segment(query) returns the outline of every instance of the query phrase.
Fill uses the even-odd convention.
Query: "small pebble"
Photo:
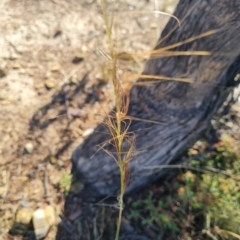
[[[83,137],[86,137],[93,133],[94,129],[95,128],[90,128],[86,130],[83,132]]]
[[[26,144],[24,148],[26,152],[30,154],[30,152],[31,154],[34,148],[33,144],[30,142]]]
[[[47,222],[45,217],[45,213],[43,209],[37,209],[33,214],[33,223],[35,236],[37,240],[39,239],[43,239],[47,234],[49,230],[50,226]]]
[[[31,221],[33,213],[33,210],[30,208],[22,208],[18,210],[16,214],[15,221],[15,222],[20,223],[24,225],[29,225]]]
[[[57,161],[56,157],[52,156],[51,156],[49,160],[52,165],[56,164],[57,162]]]
[[[50,68],[51,72],[55,72],[59,71],[61,67],[59,63],[55,63],[51,68],[51,70]]]
[[[15,69],[20,69],[21,67],[22,66],[18,63],[16,63],[12,66],[14,70]]]
[[[34,177],[34,173],[33,172],[29,172],[28,174],[27,172],[27,176],[30,180],[31,179]]]
[[[77,64],[83,61],[84,59],[84,57],[80,55],[79,56],[75,56],[72,61],[73,64]]]
[[[51,89],[55,87],[57,84],[56,80],[54,79],[49,79],[45,81],[45,86],[47,89]]]

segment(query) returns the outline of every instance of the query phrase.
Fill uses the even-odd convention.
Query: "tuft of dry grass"
[[[166,47],[147,52],[137,53],[121,53],[117,51],[116,44],[113,37],[113,32],[117,32],[117,26],[115,25],[114,12],[109,13],[107,0],[101,0],[101,4],[102,14],[105,26],[108,49],[108,53],[101,51],[101,54],[107,59],[108,63],[107,62],[108,69],[104,72],[107,79],[112,82],[115,99],[115,110],[106,116],[104,123],[108,130],[111,138],[107,141],[114,147],[115,152],[111,152],[104,148],[104,142],[101,147],[105,152],[111,156],[118,166],[120,175],[120,189],[118,199],[118,204],[119,212],[115,240],[119,239],[120,229],[122,219],[123,207],[124,206],[123,199],[129,176],[129,162],[134,158],[135,146],[135,136],[133,132],[129,132],[129,128],[131,123],[132,117],[127,115],[129,104],[129,90],[133,84],[148,85],[155,83],[152,79],[163,81],[178,81],[192,83],[192,79],[182,78],[172,78],[164,76],[158,76],[128,73],[125,72],[124,79],[119,79],[118,74],[119,63],[118,58],[129,58],[129,56],[138,57],[145,57],[150,55],[150,58],[154,58],[174,56],[186,56],[190,55],[207,56],[211,54],[209,51],[193,51],[189,52],[173,51],[170,50],[182,45],[210,35],[216,33],[215,29],[188,39],[182,42],[179,42]],[[136,79],[136,78],[140,79],[144,78],[146,80],[150,79],[152,81],[140,82],[129,81],[129,79]],[[178,26],[182,23],[174,16],[156,10],[155,13],[169,15],[177,20]],[[123,89],[123,84],[127,82],[127,88]]]
[[[106,150],[105,150],[116,162],[118,166],[120,175],[120,192],[118,198],[119,215],[118,220],[116,233],[115,240],[119,239],[120,229],[122,217],[123,205],[123,198],[125,190],[127,185],[129,170],[129,163],[133,157],[133,153],[135,148],[135,138],[133,133],[129,133],[128,130],[131,123],[130,119],[127,116],[129,102],[129,98],[128,94],[124,93],[121,83],[117,75],[117,62],[118,64],[117,54],[113,40],[112,34],[114,23],[113,24],[114,18],[110,18],[108,13],[107,0],[102,0],[101,4],[106,31],[107,38],[109,51],[108,58],[110,59],[109,64],[110,75],[109,76],[110,80],[113,84],[115,100],[115,107],[116,111],[108,115],[105,120],[104,123],[109,131],[111,138],[109,141],[115,148],[115,153],[112,153]]]

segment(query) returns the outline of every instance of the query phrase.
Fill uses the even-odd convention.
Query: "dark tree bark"
[[[136,158],[130,164],[130,177],[126,193],[139,189],[162,176],[165,172],[158,167],[180,161],[180,155],[190,147],[200,136],[207,127],[216,112],[226,99],[234,85],[234,78],[240,69],[240,0],[180,0],[174,14],[181,20],[181,26],[176,28],[176,21],[171,18],[166,26],[155,49],[157,49],[186,40],[212,30],[216,30],[216,33],[207,36],[174,48],[173,51],[211,51],[211,56],[182,56],[162,58],[152,58],[147,62],[143,74],[173,77],[182,77],[192,79],[193,83],[188,83],[172,81],[163,81],[156,84],[145,86],[135,86],[131,89],[130,98],[130,105],[128,115],[137,118],[159,122],[155,123],[143,121],[133,121],[129,130],[136,134]],[[119,188],[119,173],[115,161],[103,151],[98,151],[98,145],[109,139],[109,135],[101,133],[107,130],[101,124],[96,130],[74,153],[72,158],[74,175],[84,183],[84,188],[81,192],[81,196],[93,199],[109,195],[117,195]],[[111,151],[115,151],[110,145],[105,147]],[[140,82],[149,80],[140,79]]]

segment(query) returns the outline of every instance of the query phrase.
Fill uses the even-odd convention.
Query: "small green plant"
[[[132,203],[132,209],[129,216],[132,219],[141,219],[141,225],[152,226],[150,225],[155,224],[159,226],[161,230],[161,234],[158,237],[158,239],[163,239],[165,231],[166,232],[170,232],[172,236],[173,235],[177,236],[177,235],[180,231],[180,230],[177,224],[174,220],[174,217],[170,211],[169,205],[172,201],[170,198],[165,202],[161,200],[157,201],[156,200],[152,191],[149,191],[149,192],[146,198],[142,201],[136,201]]]
[[[210,238],[217,236],[223,239],[240,239],[240,231],[239,227],[240,223],[240,185],[239,181],[240,165],[240,158],[239,149],[233,139],[227,137],[222,141],[215,145],[215,149],[206,154],[206,159],[203,161],[192,161],[191,165],[199,169],[201,173],[190,173],[188,175],[193,176],[192,181],[188,181],[188,185],[185,185],[185,189],[189,189],[193,194],[189,202],[192,207],[201,211],[205,219],[205,229],[203,232],[207,233]],[[184,174],[186,181],[187,174]]]
[[[62,175],[61,180],[60,179],[59,185],[61,189],[64,193],[64,194],[68,194],[70,190],[73,177],[72,174],[69,174],[64,171],[62,171]]]
[[[193,225],[195,229],[194,238],[203,239],[240,239],[240,184],[239,180],[240,166],[240,157],[239,150],[236,143],[231,139],[227,138],[217,144],[214,150],[206,152],[205,158],[201,161],[191,161],[188,167],[193,167],[194,171],[187,170],[179,174],[172,182],[164,183],[165,192],[159,196],[158,190],[150,190],[143,200],[139,200],[132,202],[129,216],[131,220],[137,222],[143,226],[150,226],[154,224],[159,226],[160,232],[159,239],[165,239],[170,236],[174,238],[183,239],[180,237],[187,233],[190,234]]]
[[[211,154],[209,163],[208,167],[219,170],[217,174],[206,173],[202,174],[202,180],[200,186],[201,190],[200,194],[208,193],[209,197],[208,202],[206,209],[209,214],[210,223],[215,230],[215,234],[223,238],[223,236],[228,237],[224,239],[240,239],[240,231],[239,227],[240,223],[240,184],[239,180],[240,166],[240,157],[239,150],[236,144],[232,138],[226,138],[216,146],[216,151]]]

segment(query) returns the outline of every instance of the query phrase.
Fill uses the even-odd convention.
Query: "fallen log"
[[[236,83],[234,79],[240,68],[240,1],[232,0],[180,0],[174,14],[181,22],[180,26],[176,28],[176,20],[171,18],[163,31],[155,49],[161,49],[173,45],[169,50],[177,52],[209,51],[211,55],[199,56],[192,54],[184,56],[160,57],[152,56],[146,64],[143,75],[154,75],[188,79],[192,82],[160,81],[154,84],[133,86],[130,93],[130,102],[128,115],[143,121],[133,120],[130,127],[129,131],[134,132],[136,137],[136,158],[130,162],[130,176],[126,194],[142,188],[148,184],[162,176],[165,172],[161,166],[176,163],[180,160],[181,154],[189,148],[201,135],[208,126],[213,116],[224,102]],[[103,125],[99,125],[94,133],[87,138],[82,145],[77,148],[73,154],[72,159],[73,166],[72,171],[77,179],[84,183],[84,187],[80,193],[81,197],[92,201],[107,196],[117,196],[119,189],[119,171],[115,162],[105,151],[99,150],[99,145],[110,138]],[[103,146],[112,153],[116,150],[109,144]],[[138,79],[138,83],[144,83],[155,79]],[[188,39],[196,39],[191,41]]]

